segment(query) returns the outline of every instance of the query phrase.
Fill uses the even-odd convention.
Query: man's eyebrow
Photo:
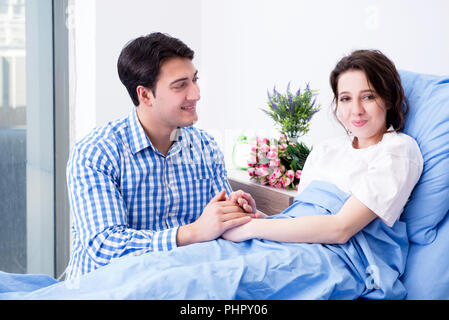
[[[178,82],[187,80],[190,78],[186,77],[182,77],[184,78],[180,78],[175,80],[170,83],[170,85],[172,85]],[[196,70],[195,74],[194,72],[194,77],[196,77],[198,73],[198,70]]]

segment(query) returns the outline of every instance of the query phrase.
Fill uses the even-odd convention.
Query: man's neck
[[[161,123],[153,123],[152,119],[148,115],[144,114],[137,108],[137,117],[145,132],[147,136],[150,140],[153,146],[163,154],[167,155],[168,152],[173,143],[173,139],[172,138],[173,132],[177,128],[167,128],[159,124]]]

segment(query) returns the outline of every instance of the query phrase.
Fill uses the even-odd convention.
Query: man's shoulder
[[[96,127],[80,140],[76,142],[73,148],[73,152],[84,153],[103,153],[106,151],[116,151],[123,142],[123,140],[128,123],[126,118],[121,119],[117,119],[109,122],[101,126]]]

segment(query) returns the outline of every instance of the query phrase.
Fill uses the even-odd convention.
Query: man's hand
[[[253,215],[246,212],[237,204],[234,201],[226,200],[226,191],[223,190],[215,196],[204,209],[200,217],[194,222],[190,224],[178,227],[177,240],[178,246],[181,246],[193,243],[213,240],[221,236],[226,231],[235,227],[240,226],[250,221]]]

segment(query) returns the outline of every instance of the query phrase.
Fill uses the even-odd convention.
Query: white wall
[[[195,62],[200,65],[201,41],[201,1],[172,0],[155,1],[141,0],[96,0],[97,10],[97,16],[96,26],[97,36],[96,49],[97,95],[96,99],[97,105],[97,125],[127,114],[134,106],[125,88],[119,80],[117,70],[117,60],[121,50],[127,42],[139,36],[158,31],[166,33],[181,39],[197,52]]]
[[[139,36],[156,31],[164,32],[181,39],[197,51],[195,61],[199,64],[201,52],[201,36],[201,1],[168,0],[160,1],[136,0],[70,0],[67,17],[70,33],[70,84],[71,88],[70,93],[72,126],[71,130],[72,144],[86,135],[93,127],[102,125],[109,121],[126,116],[134,106],[125,88],[120,82],[117,72],[117,60],[121,50],[127,42]]]
[[[203,0],[185,1],[181,0],[159,1],[137,0],[96,0],[95,21],[95,68],[88,73],[95,79],[95,104],[92,108],[95,112],[95,125],[100,125],[110,120],[127,115],[133,104],[117,77],[116,62],[121,49],[128,40],[155,31],[162,31],[180,38],[196,52],[195,63],[199,71],[202,98],[198,106],[199,118],[197,126],[208,129],[215,134],[228,155],[233,143],[231,138],[245,129],[260,135],[274,134],[273,123],[259,108],[266,107],[266,91],[276,85],[277,90],[284,90],[290,80],[293,88],[302,87],[309,81],[312,88],[320,90],[319,101],[323,108],[312,120],[310,133],[302,139],[310,145],[342,131],[331,115],[330,104],[332,97],[327,77],[337,61],[344,55],[357,48],[373,48],[380,49],[393,60],[398,68],[424,73],[449,74],[449,0],[398,0],[394,1],[380,0],[343,0],[339,1],[325,0],[312,1],[304,0]],[[93,50],[78,39],[77,50]],[[74,0],[79,4],[87,0]]]

